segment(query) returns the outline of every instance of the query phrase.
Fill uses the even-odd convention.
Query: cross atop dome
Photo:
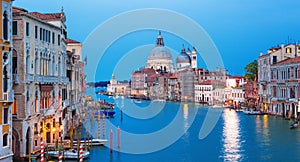
[[[185,52],[185,48],[183,43],[182,45],[182,49],[181,52]]]
[[[159,34],[157,38],[156,45],[157,46],[164,46],[163,38],[161,34],[161,31],[159,31]]]

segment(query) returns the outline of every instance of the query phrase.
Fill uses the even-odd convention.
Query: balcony
[[[56,76],[50,76],[36,75],[36,82],[45,83],[57,83],[58,81],[58,77]]]
[[[41,114],[44,114],[42,116],[44,117],[52,115],[55,115],[56,111],[56,109],[52,108],[43,108],[41,109],[40,110]]]
[[[69,99],[67,99],[63,101],[62,106],[65,107],[69,106]]]
[[[10,91],[12,92],[4,92],[2,96],[2,100],[1,98],[0,102],[14,102],[14,91]]]
[[[60,83],[63,83],[68,84],[69,82],[69,78],[67,77],[60,77],[59,80]]]
[[[35,81],[34,80],[34,75],[32,74],[26,74],[26,81],[27,83]]]

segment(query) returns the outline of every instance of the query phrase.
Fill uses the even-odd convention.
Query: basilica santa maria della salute
[[[177,57],[176,60],[176,67],[175,69],[174,65],[171,52],[167,47],[165,47],[163,39],[161,32],[159,32],[159,34],[157,38],[155,47],[152,49],[148,55],[148,58],[146,64],[146,68],[151,68],[158,71],[171,72],[171,73],[177,70],[188,68],[197,68],[197,52],[195,48],[194,47],[191,53],[190,48],[186,51],[183,45],[181,52]]]

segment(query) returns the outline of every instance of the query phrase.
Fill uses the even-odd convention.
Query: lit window
[[[291,48],[286,48],[286,53],[289,54],[291,53]]]

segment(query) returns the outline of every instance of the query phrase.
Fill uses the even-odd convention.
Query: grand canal
[[[109,138],[109,128],[114,129],[114,147],[116,148],[117,135],[114,126],[119,127],[124,131],[137,135],[136,139],[128,136],[121,136],[121,152],[117,149],[110,153],[108,142],[107,147],[94,147],[91,151],[89,161],[114,161],[118,162],[145,161],[300,161],[299,151],[300,149],[300,129],[289,130],[289,121],[275,116],[252,116],[246,115],[241,112],[237,112],[226,109],[220,109],[222,113],[215,126],[206,138],[202,139],[198,138],[200,128],[208,111],[211,108],[199,105],[193,106],[182,106],[179,103],[165,102],[158,103],[164,107],[153,114],[151,114],[146,118],[139,118],[131,114],[134,111],[141,111],[138,109],[145,109],[152,104],[148,101],[144,101],[137,103],[130,99],[120,97],[116,98],[100,95],[95,95],[94,89],[89,89],[88,95],[94,95],[95,99],[104,99],[110,102],[115,102],[115,109],[116,113],[114,117],[106,119],[106,129],[105,136]],[[140,141],[138,135],[147,134],[160,131],[172,123],[174,118],[178,118],[180,122],[176,126],[178,130],[183,130],[183,134],[179,136],[179,139],[162,149],[147,153],[142,154],[138,153],[133,153],[127,150],[135,150],[130,147],[143,147],[147,148],[147,146],[139,146]],[[85,125],[93,136],[97,136],[97,118],[89,117],[93,118],[86,121]],[[152,139],[151,142],[164,145],[167,138],[154,136],[157,139]],[[172,132],[167,132],[167,136],[172,138]]]

